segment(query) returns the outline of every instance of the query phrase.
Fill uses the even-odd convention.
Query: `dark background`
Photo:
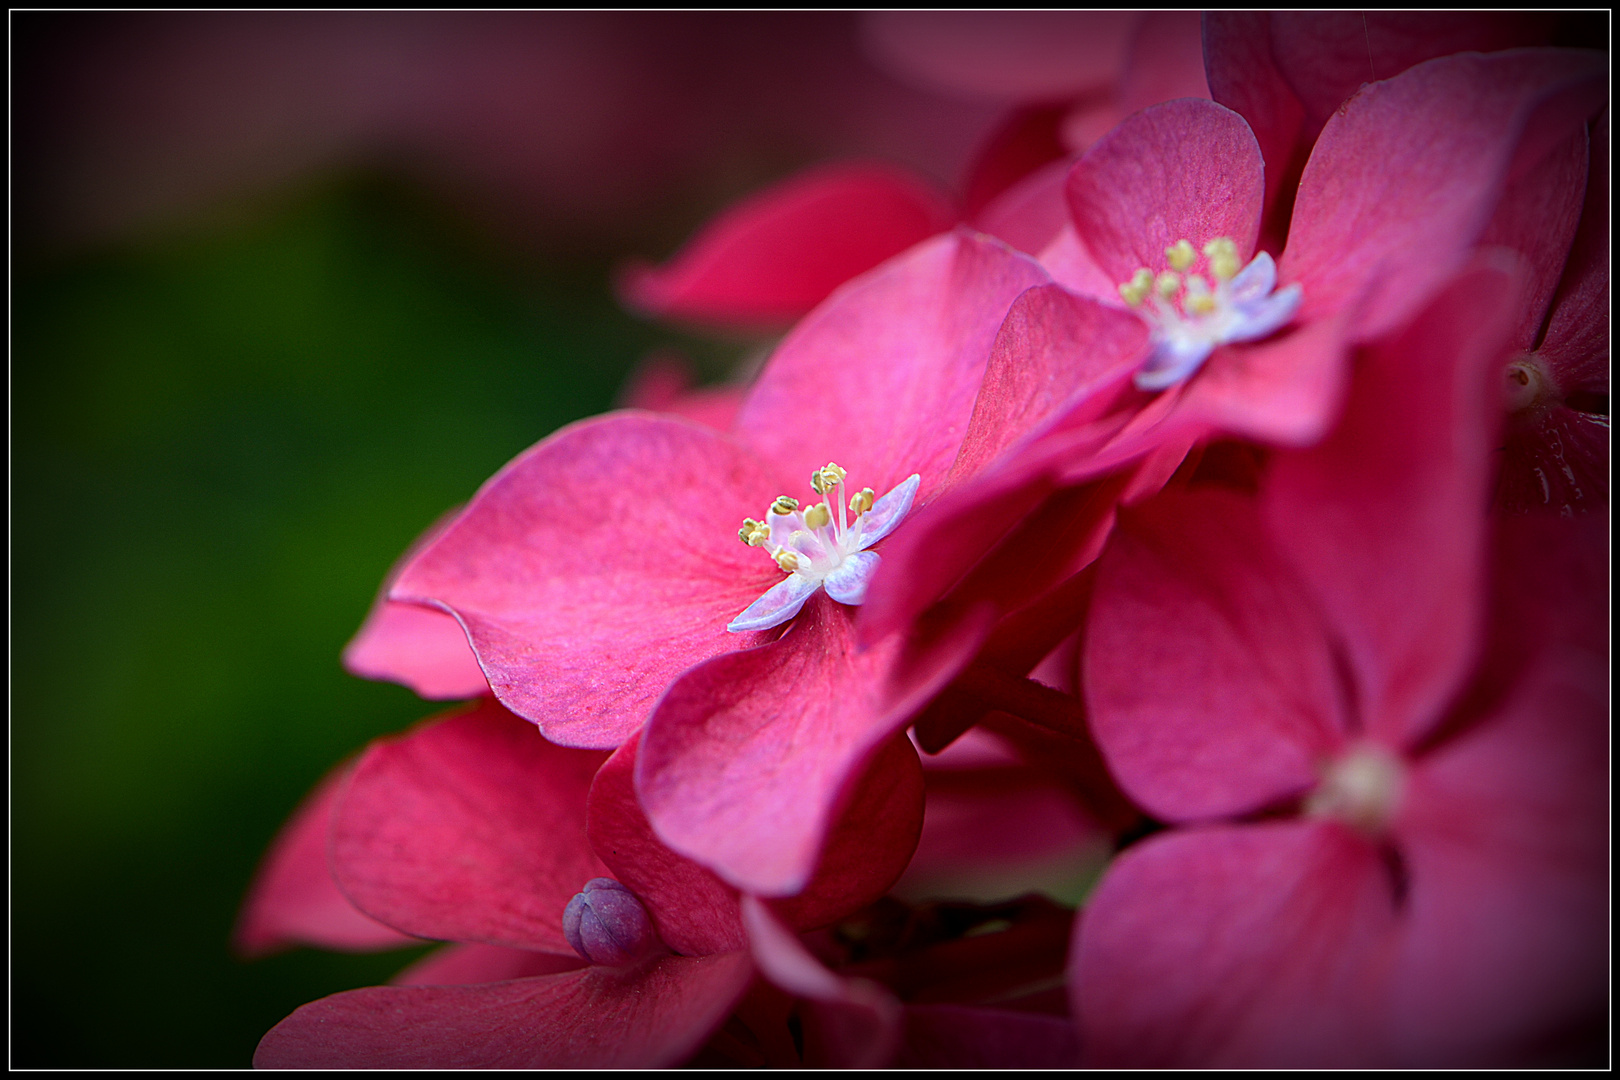
[[[300,949],[250,964],[229,954],[229,933],[258,858],[299,798],[342,757],[437,710],[406,690],[345,675],[338,659],[391,563],[424,528],[519,451],[565,422],[609,408],[627,373],[653,346],[676,344],[713,380],[756,342],[686,337],[623,313],[608,286],[617,259],[663,255],[728,199],[810,162],[868,152],[882,131],[854,123],[859,95],[794,127],[793,112],[825,80],[862,80],[851,17],[647,24],[610,16],[474,26],[388,17],[13,15],[13,239],[11,409],[11,1063],[17,1066],[247,1066],[260,1035],[298,1005],[331,992],[383,981],[422,951],[351,957]],[[555,53],[576,33],[601,52],[629,40],[631,73],[662,57],[671,86],[706,68],[712,84],[677,116],[658,83],[591,115],[586,125],[622,123],[613,140],[567,144],[577,160],[552,161],[526,141],[529,129],[560,130],[594,100],[591,86],[541,84],[524,108],[508,107],[526,66],[473,93],[466,71],[487,75],[480,50],[525,34]],[[888,159],[948,175],[993,112],[941,108],[938,132]],[[795,82],[793,92],[752,92],[757,117],[724,113],[715,54]],[[388,86],[354,88],[357,51],[384,39],[411,57],[372,79],[412,82],[407,109]],[[450,38],[462,51],[430,80],[420,59]],[[322,128],[336,104],[372,93],[380,100]],[[686,122],[680,139],[638,136]],[[928,103],[895,89],[901,113]]]

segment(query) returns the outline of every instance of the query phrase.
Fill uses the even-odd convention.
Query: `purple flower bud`
[[[622,965],[638,960],[652,952],[660,944],[645,909],[633,893],[620,883],[610,878],[591,879],[568,904],[563,915],[563,928],[566,939],[580,956],[594,963],[608,965]]]

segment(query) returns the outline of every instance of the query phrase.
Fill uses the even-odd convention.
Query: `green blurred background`
[[[227,955],[232,919],[258,858],[298,798],[342,756],[435,710],[404,689],[348,677],[338,662],[390,563],[423,528],[517,452],[564,422],[607,408],[628,369],[654,341],[668,339],[615,309],[603,265],[504,262],[409,193],[382,181],[354,178],[333,183],[247,225],[19,268],[13,291],[12,1051],[16,1066],[245,1066],[260,1035],[299,1004],[329,992],[384,980],[418,952],[346,957],[301,950],[249,964]]]

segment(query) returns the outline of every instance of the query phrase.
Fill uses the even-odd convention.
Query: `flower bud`
[[[566,939],[579,955],[593,963],[616,966],[631,963],[647,955],[657,947],[658,940],[643,905],[628,888],[611,878],[596,878],[586,883],[585,888],[568,903],[563,916],[563,928]]]

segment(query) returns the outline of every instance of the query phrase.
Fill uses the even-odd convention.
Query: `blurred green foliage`
[[[385,979],[422,951],[348,957],[301,950],[249,964],[231,957],[227,942],[237,907],[261,853],[296,802],[340,758],[437,710],[403,689],[346,676],[338,660],[393,559],[446,508],[463,501],[508,458],[563,423],[608,408],[629,367],[662,335],[617,310],[608,292],[606,264],[552,266],[500,257],[384,182],[352,181],[327,188],[248,226],[18,270],[13,286],[12,449],[12,1064],[19,1066],[247,1066],[259,1036],[303,1001]]]

